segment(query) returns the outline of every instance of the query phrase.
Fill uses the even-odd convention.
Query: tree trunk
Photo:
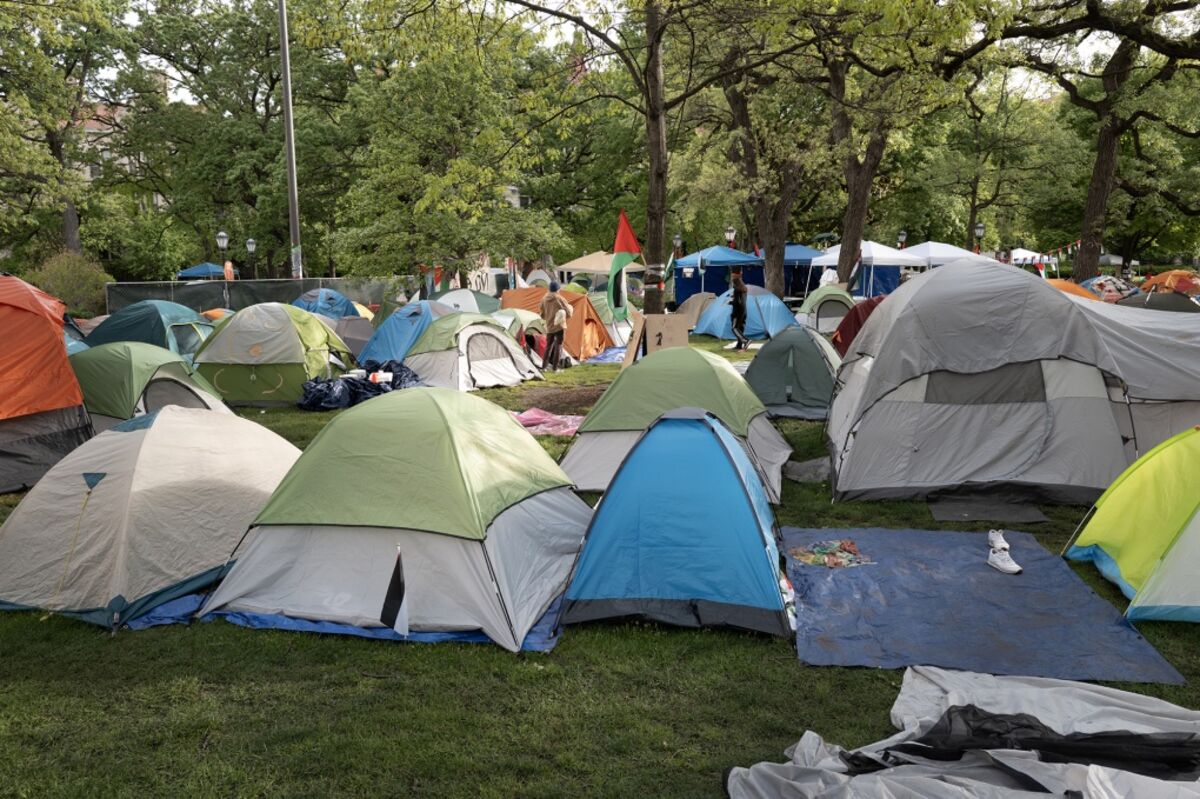
[[[1140,49],[1139,45],[1124,39],[1109,59],[1101,76],[1106,95],[1099,105],[1100,128],[1097,140],[1097,149],[1083,214],[1079,249],[1075,259],[1072,278],[1077,282],[1094,277],[1099,273],[1099,259],[1103,246],[1105,217],[1115,178],[1119,140],[1127,125],[1116,109],[1120,99],[1120,90],[1128,80]]]
[[[80,219],[74,201],[68,198],[65,202],[62,216],[63,220],[63,240],[65,249],[73,253],[82,254],[80,230]]]
[[[847,206],[843,218],[841,242],[838,264],[838,279],[842,284],[849,281],[860,254],[863,234],[874,178],[886,146],[887,132],[882,127],[884,121],[878,120],[876,129],[872,131],[866,150],[861,160],[852,152],[843,157],[843,169],[848,195]]]
[[[1097,141],[1097,151],[1084,209],[1079,249],[1074,263],[1073,278],[1076,282],[1095,277],[1099,272],[1099,258],[1103,247],[1105,216],[1114,181],[1121,124],[1111,116],[1102,126]]]
[[[664,312],[662,292],[656,279],[664,262],[667,192],[668,178],[667,123],[664,96],[664,74],[662,60],[662,13],[658,0],[651,0],[645,5],[646,34],[649,50],[646,64],[645,81],[646,127],[649,171],[648,176],[647,223],[643,254],[648,270],[645,292],[644,312],[658,314]]]

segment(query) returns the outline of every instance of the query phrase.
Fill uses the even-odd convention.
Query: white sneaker
[[[1000,549],[1006,551],[1010,549],[1010,546],[1004,537],[1002,530],[994,529],[988,532],[988,545],[992,550]]]
[[[1005,574],[1018,574],[1022,572],[1022,568],[1012,559],[1008,549],[992,548],[987,561],[988,565]]]

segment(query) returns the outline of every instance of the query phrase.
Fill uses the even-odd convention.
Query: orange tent
[[[572,315],[568,321],[563,341],[563,347],[570,356],[582,362],[614,345],[606,327],[586,295],[560,291],[559,295],[572,306]],[[522,309],[539,314],[542,298],[548,293],[547,289],[539,287],[503,291],[501,298],[501,307]]]
[[[68,360],[64,338],[64,304],[57,299],[15,277],[0,274],[0,493],[31,487],[56,462],[90,437],[92,430],[78,382]]]
[[[68,361],[64,341],[64,303],[14,276],[0,276],[0,402],[0,420],[47,411],[83,405],[82,393]]]
[[[1196,272],[1181,269],[1168,271],[1147,278],[1141,285],[1141,289],[1146,292],[1158,290],[1177,291],[1191,296],[1200,293],[1200,277]]]
[[[1061,279],[1048,279],[1046,282],[1065,293],[1094,301],[1100,300],[1096,295],[1079,285],[1069,280]]]

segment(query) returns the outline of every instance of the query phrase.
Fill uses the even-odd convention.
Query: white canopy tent
[[[1022,248],[1014,248],[1010,254],[1010,263],[1018,265],[1031,265],[1040,263],[1054,265],[1058,265],[1058,257],[1053,255],[1034,251]]]
[[[605,251],[596,251],[572,260],[554,268],[561,274],[595,274],[608,275],[611,269],[613,254]],[[644,271],[646,266],[632,262],[624,269],[634,272]]]
[[[932,241],[927,241],[905,249],[903,253],[924,259],[926,267],[935,267],[963,259],[985,261],[991,261],[987,257],[948,243]]]
[[[926,260],[919,256],[909,254],[908,250],[900,250],[870,241],[862,241],[860,248],[862,266],[885,266],[920,267],[928,265]],[[835,245],[827,250],[824,255],[813,259],[812,263],[814,267],[837,267],[841,245]]]

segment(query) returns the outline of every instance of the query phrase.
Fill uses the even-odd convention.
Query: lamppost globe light
[[[736,236],[736,232],[735,228],[731,226],[727,226],[724,232],[725,237],[727,242],[732,245],[735,240]]]
[[[256,249],[256,240],[252,238],[246,240],[245,244],[247,252],[252,255]]]
[[[907,232],[905,229],[901,229],[897,235],[897,239],[902,248],[903,248],[907,238]]]
[[[980,239],[984,236],[985,230],[985,225],[981,222],[977,222],[974,228],[974,231],[976,239]]]
[[[683,239],[682,235],[678,233],[673,236],[672,240],[675,248],[678,249],[682,247]]]
[[[224,230],[217,232],[216,238],[216,242],[219,249],[223,251],[227,248],[229,236]]]

